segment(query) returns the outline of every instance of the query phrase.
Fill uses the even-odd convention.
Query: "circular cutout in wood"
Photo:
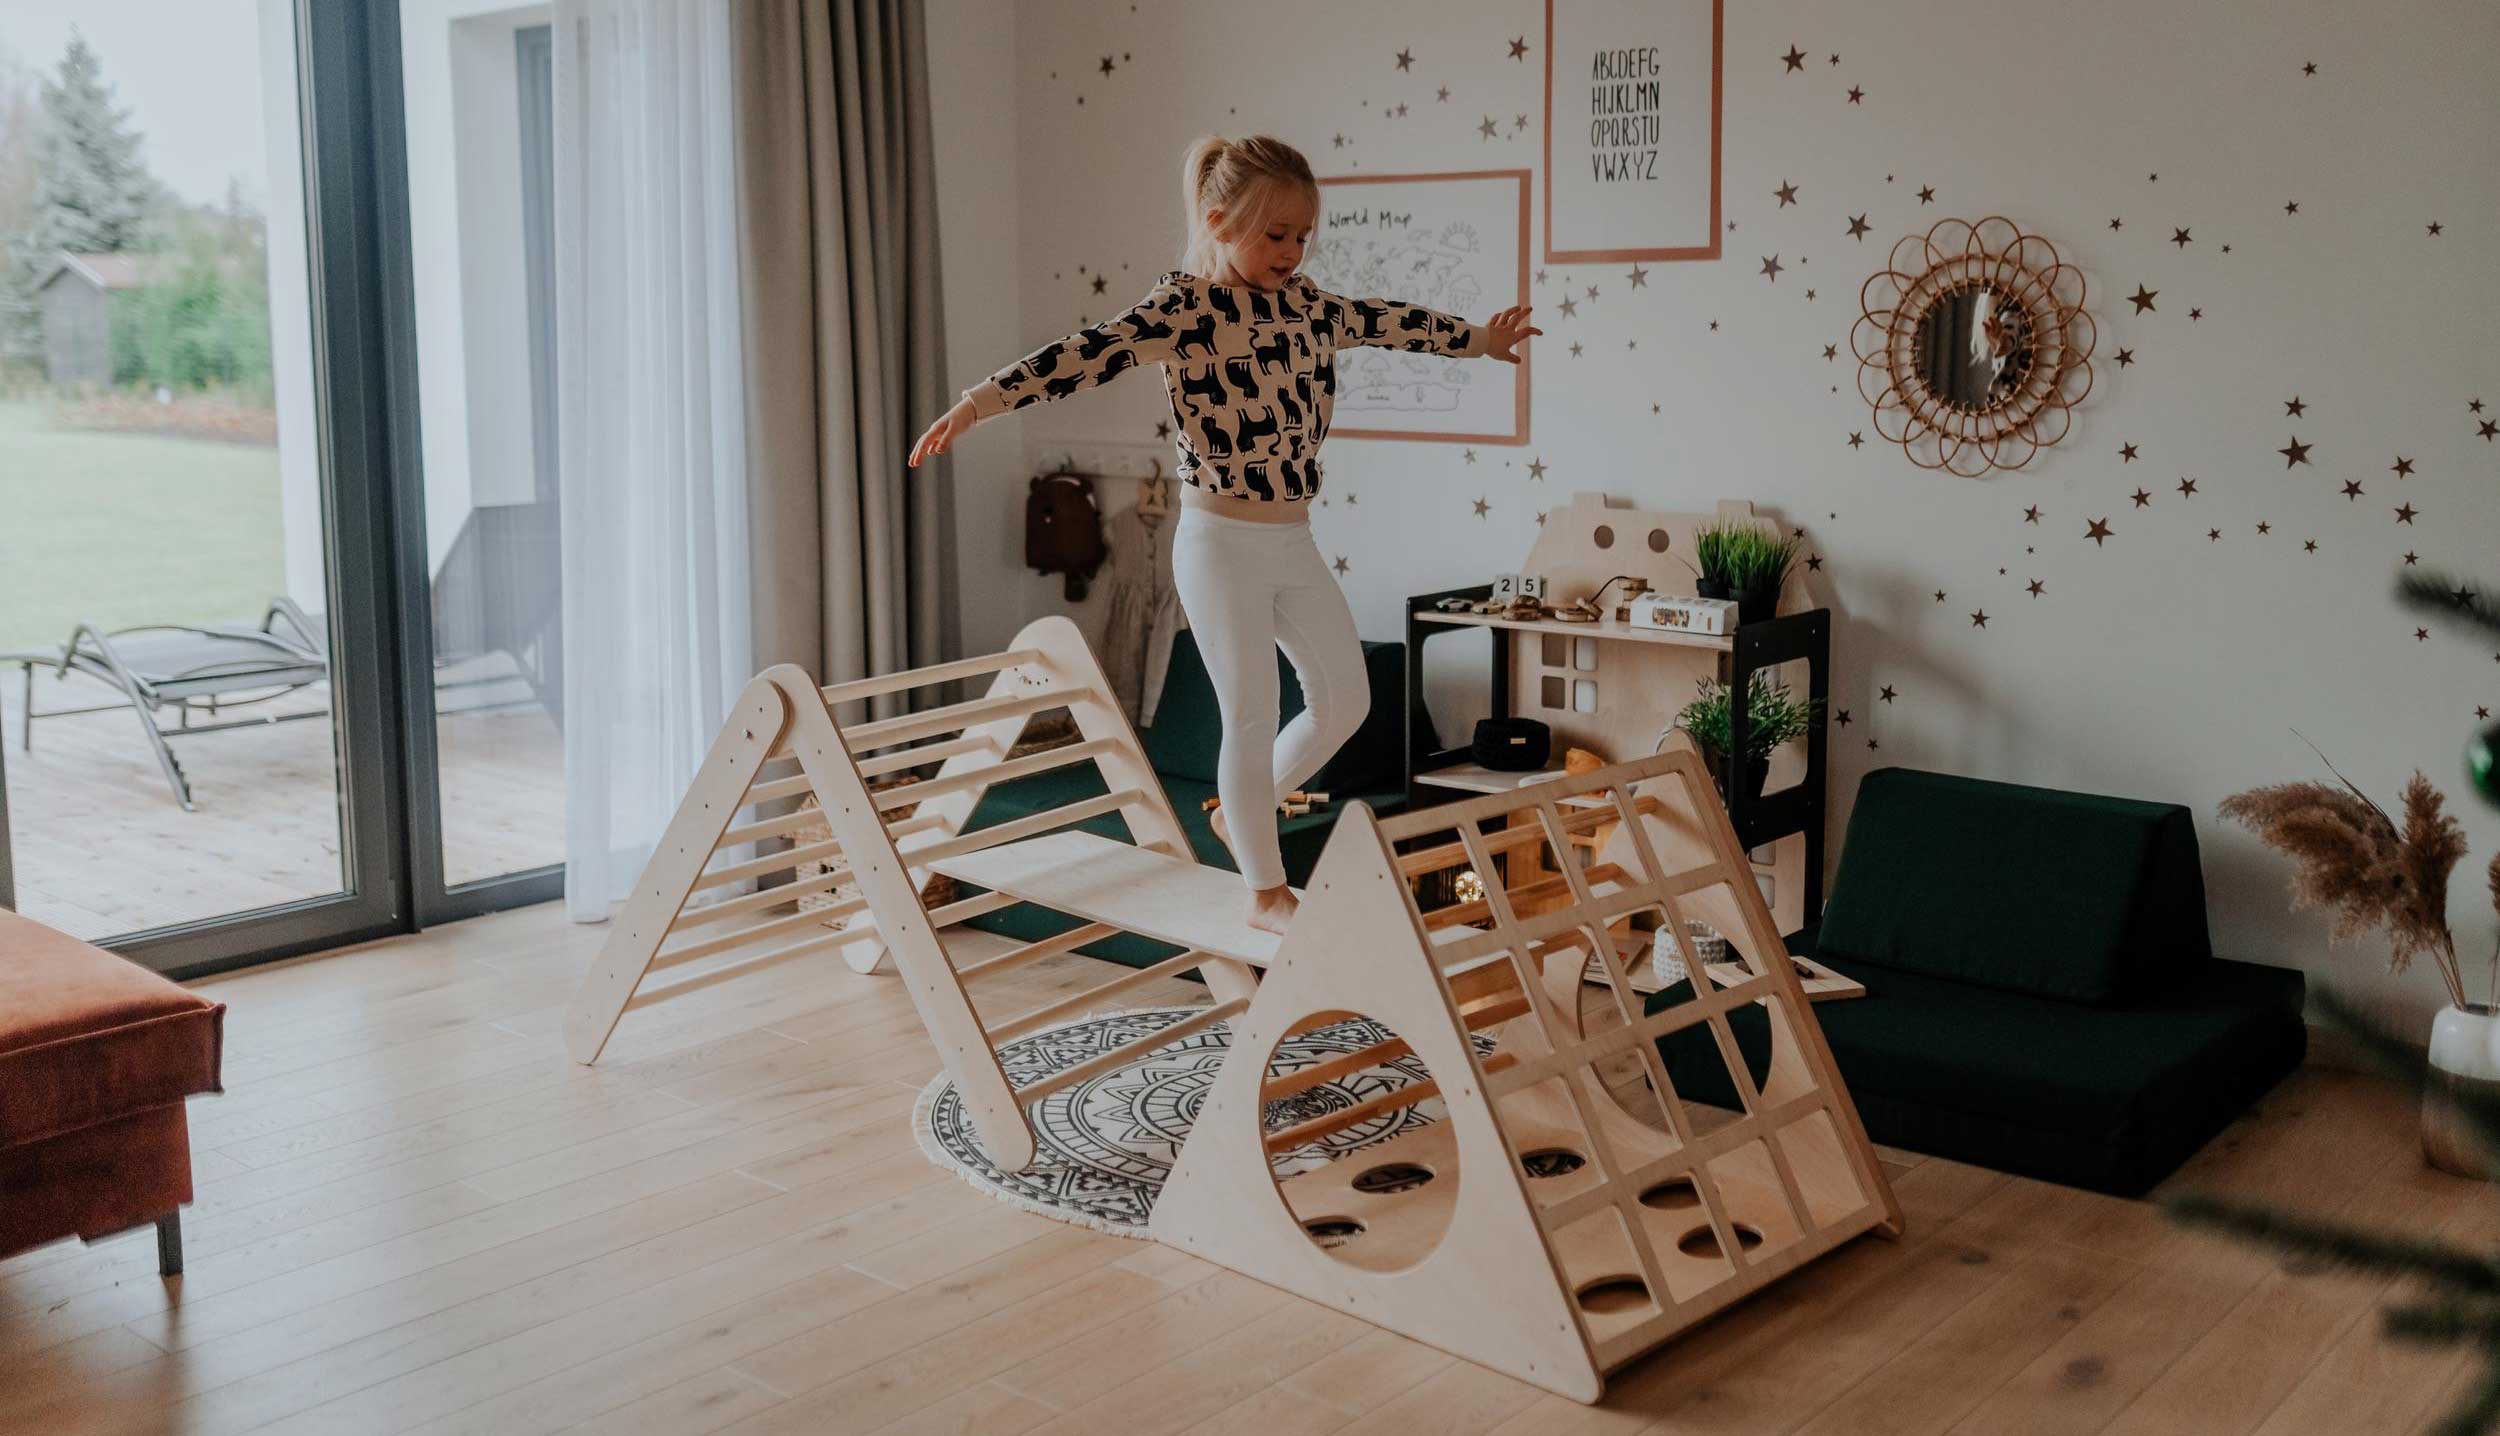
[[[1436,1174],[1429,1169],[1413,1163],[1389,1163],[1373,1167],[1357,1175],[1351,1183],[1354,1190],[1370,1195],[1386,1195],[1414,1190],[1434,1181]]]
[[[1332,1250],[1345,1245],[1367,1230],[1362,1223],[1351,1218],[1329,1217],[1303,1222],[1304,1229],[1315,1243],[1325,1250]]]
[[[1722,1257],[1723,1249],[1713,1229],[1706,1224],[1687,1232],[1677,1243],[1678,1250],[1689,1256],[1704,1259]],[[1764,1239],[1762,1233],[1756,1228],[1744,1223],[1732,1223],[1742,1249],[1751,1250],[1761,1245]]]
[[[1578,1152],[1565,1147],[1545,1147],[1523,1153],[1520,1160],[1524,1173],[1533,1180],[1562,1176],[1582,1169],[1586,1164],[1586,1158]]]
[[[1638,1200],[1644,1205],[1659,1210],[1685,1210],[1699,1207],[1701,1201],[1690,1177],[1675,1177],[1652,1186],[1641,1193]]]
[[[1575,1296],[1583,1310],[1595,1314],[1607,1314],[1635,1311],[1654,1305],[1644,1280],[1635,1275],[1623,1274],[1598,1279],[1579,1288]]]

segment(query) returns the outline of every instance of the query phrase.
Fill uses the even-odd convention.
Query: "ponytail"
[[[1234,140],[1211,134],[1192,142],[1185,154],[1182,174],[1187,240],[1183,268],[1191,273],[1212,279],[1220,265],[1222,247],[1259,226],[1283,195],[1298,193],[1317,197],[1317,184],[1306,158],[1295,148],[1267,135]],[[1211,210],[1224,211],[1219,226],[1209,226],[1206,217]]]

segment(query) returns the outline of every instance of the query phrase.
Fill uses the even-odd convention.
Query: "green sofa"
[[[1402,733],[1405,645],[1398,642],[1362,643],[1371,701],[1362,725],[1305,787],[1330,794],[1330,803],[1302,816],[1279,818],[1280,847],[1290,885],[1305,886],[1339,812],[1351,801],[1362,800],[1383,816],[1404,808]],[[1140,731],[1141,743],[1201,863],[1237,872],[1229,851],[1213,834],[1201,803],[1214,796],[1222,727],[1216,696],[1191,631],[1177,634],[1153,725]],[[1107,792],[1099,768],[1090,761],[989,787],[965,827],[973,832]],[[971,920],[967,925],[1029,941],[1056,935],[1081,924],[1078,919],[1027,903]],[[1079,948],[1078,952],[1141,967],[1177,954],[1178,947],[1123,933]],[[1298,678],[1279,649],[1280,721],[1288,721],[1306,705]],[[1136,841],[1120,814],[1110,813],[1075,826],[1126,842]],[[986,891],[965,884],[964,897]]]
[[[1880,1143],[2119,1195],[2137,1196],[2161,1180],[2303,1060],[2302,973],[2213,957],[2192,815],[2183,807],[1893,768],[1868,773],[1859,790],[1830,899],[1820,920],[1789,943],[1865,984],[1867,996],[1816,1004],[1815,1013],[1871,1138]],[[1719,1106],[1738,1105],[1726,1068],[1703,1028],[1691,1027],[1659,1044],[1678,1093]],[[1731,1027],[1758,1081],[1768,1062],[1767,1014],[1757,1005],[1730,1014]],[[1690,996],[1681,983],[1650,998],[1651,1012]]]

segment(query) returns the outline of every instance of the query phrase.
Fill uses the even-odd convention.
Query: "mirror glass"
[[[1969,283],[1944,292],[1920,319],[1916,337],[1916,363],[1927,387],[1938,400],[1957,408],[1976,412],[2004,402],[2022,390],[2032,368],[2033,348],[2029,317],[2006,291],[1983,283]]]

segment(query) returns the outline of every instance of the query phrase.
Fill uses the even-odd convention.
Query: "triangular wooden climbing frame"
[[[1595,1401],[1607,1374],[1806,1261],[1869,1230],[1898,1232],[1900,1216],[1704,767],[1689,753],[1668,753],[1551,783],[1379,820],[1361,803],[1341,815],[1296,918],[1247,1013],[1151,1218],[1157,1238],[1267,1282],[1577,1400]],[[1365,1055],[1420,1057],[1434,1081],[1275,1131],[1308,1078],[1267,1068],[1283,1037],[1349,1011],[1386,1025],[1397,1040]],[[1727,988],[1700,972],[1690,1001],[1646,1015],[1613,954],[1627,925],[1646,918],[1680,932],[1687,913],[1713,923],[1742,955],[1749,977]],[[1654,1048],[1661,1034],[1706,1022],[1748,1109],[1715,1127],[1675,1096]],[[1774,1058],[1758,1091],[1725,1024],[1728,1010],[1754,1001],[1771,1008]],[[1365,1147],[1362,1129],[1437,1086],[1447,1119]],[[1576,988],[1590,952],[1604,953],[1616,1005],[1610,1019],[1582,1028]],[[1341,1139],[1357,1153],[1278,1183],[1270,1156],[1307,1140]],[[1600,1067],[1636,1060],[1659,1120],[1639,1120]],[[1546,856],[1531,890],[1504,885],[1504,854],[1533,847]],[[1570,856],[1569,833],[1615,826],[1586,870]],[[1470,1034],[1498,1016],[1495,1052],[1480,1051]],[[1588,794],[1604,806],[1560,806]]]

